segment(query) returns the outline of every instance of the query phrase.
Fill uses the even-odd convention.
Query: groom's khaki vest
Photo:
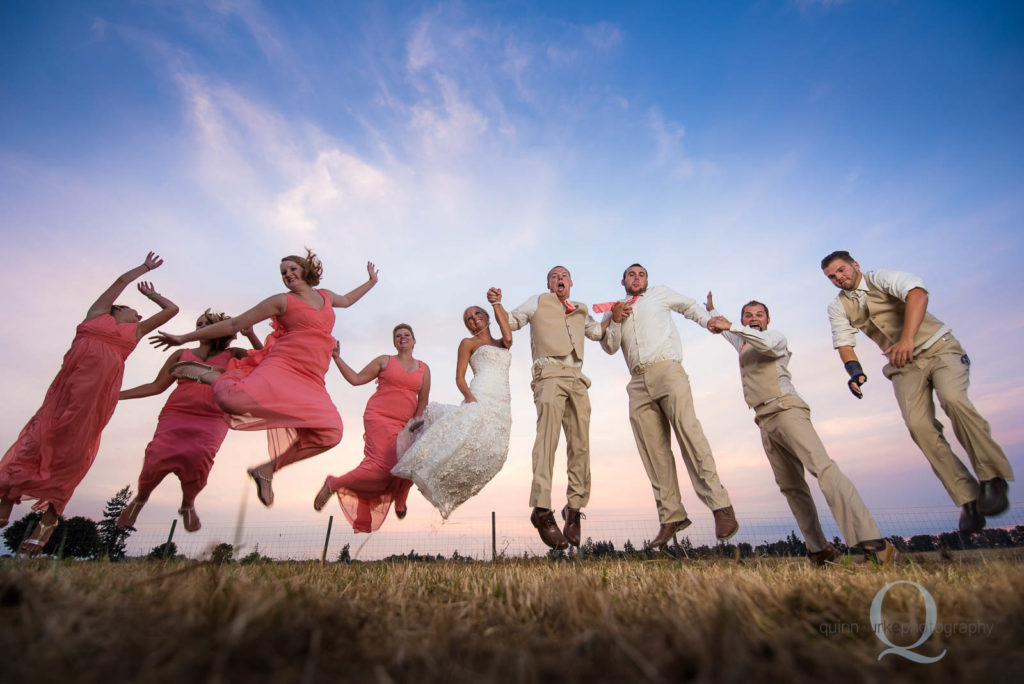
[[[903,330],[906,305],[903,300],[877,289],[871,282],[867,274],[863,274],[867,288],[867,309],[862,308],[855,298],[841,295],[840,299],[851,325],[859,329],[879,346],[883,350],[898,342]],[[923,320],[915,336],[914,345],[917,350],[945,325],[927,311]]]
[[[565,356],[575,351],[577,358],[582,362],[584,351],[584,335],[587,312],[585,306],[578,306],[574,312],[566,315],[563,305],[554,293],[540,294],[537,309],[530,321],[531,347],[533,359]]]

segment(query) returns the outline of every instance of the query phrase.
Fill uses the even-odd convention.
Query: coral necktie
[[[592,309],[594,313],[604,313],[610,311],[612,307],[616,302],[606,302],[592,305]],[[625,302],[623,303],[631,305],[635,303],[639,297],[639,295],[635,295]]]

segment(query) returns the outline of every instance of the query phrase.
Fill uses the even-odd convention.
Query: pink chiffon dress
[[[343,428],[341,418],[326,389],[324,378],[330,364],[335,341],[331,333],[335,322],[334,311],[328,298],[322,290],[317,290],[325,302],[319,310],[288,292],[286,312],[270,319],[273,331],[267,338],[263,350],[250,350],[244,359],[231,359],[226,371],[212,384],[217,403],[243,407],[242,412],[229,414],[230,428],[238,430],[267,430],[270,457],[276,460],[275,470],[311,455],[314,449],[324,450],[340,443]]]
[[[137,323],[118,324],[112,315],[105,314],[81,323],[76,330],[76,335],[57,375],[48,390],[41,406],[0,461],[0,498],[20,502],[23,497],[37,500],[32,509],[42,512],[52,505],[58,515],[62,514],[75,489],[89,470],[99,449],[101,433],[113,414],[122,382],[125,361],[136,345]]]
[[[180,378],[161,411],[153,438],[146,448],[144,461],[138,481],[139,493],[145,498],[171,472],[178,477],[185,498],[190,501],[205,487],[217,453],[229,429],[227,416],[216,403],[211,386]],[[193,361],[226,368],[233,357],[231,352],[226,350],[205,360],[199,358],[189,349],[185,349],[179,361]]]
[[[355,532],[370,532],[379,528],[385,519],[393,500],[398,508],[404,508],[412,481],[392,476],[391,470],[397,462],[396,443],[398,434],[415,413],[424,376],[424,364],[419,362],[416,370],[410,373],[392,356],[377,378],[377,389],[368,402],[364,412],[364,458],[356,468],[342,476],[327,478],[327,485],[337,495],[342,511]]]

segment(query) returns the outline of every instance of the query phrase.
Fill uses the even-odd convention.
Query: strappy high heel
[[[264,506],[268,507],[272,506],[274,500],[274,496],[272,488],[272,480],[261,473],[258,468],[249,468],[246,473],[255,481],[257,488],[257,496],[259,500]]]
[[[224,372],[223,368],[193,361],[184,361],[172,365],[169,370],[170,375],[176,378],[183,379],[188,379],[205,384],[210,385]],[[214,374],[213,378],[209,378],[210,374]]]
[[[24,553],[31,557],[38,555],[46,545],[59,523],[59,519],[50,524],[46,524],[40,519],[36,524],[31,537],[25,539],[18,547],[18,553]]]

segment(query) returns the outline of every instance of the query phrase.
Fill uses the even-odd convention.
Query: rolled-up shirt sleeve
[[[909,272],[887,269],[878,269],[870,272],[872,284],[879,289],[904,301],[911,290],[919,288],[927,292],[924,282],[919,276]]]
[[[832,331],[833,345],[834,348],[845,347],[852,347],[856,346],[856,341],[855,337],[857,332],[856,328],[852,326],[842,304],[838,297],[831,301],[828,306],[828,316]]]

